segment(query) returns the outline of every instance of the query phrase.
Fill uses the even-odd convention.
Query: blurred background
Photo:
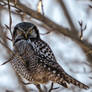
[[[87,54],[80,45],[80,42],[79,44],[73,39],[75,36],[79,39],[82,44],[83,41],[83,44],[87,43],[89,47],[90,48],[92,44],[92,0],[42,0],[42,5],[44,6],[40,7],[40,2],[41,0],[20,0],[20,2],[20,3],[36,12],[39,12],[44,16],[48,18],[55,23],[65,29],[66,29],[72,33],[71,35],[73,35],[73,38],[70,37],[62,34],[62,33],[57,30],[53,31],[53,29],[49,26],[39,19],[41,18],[36,18],[23,12],[19,11],[14,7],[11,7],[11,13],[12,21],[11,30],[13,31],[14,26],[18,23],[23,22],[21,21],[26,21],[34,23],[38,28],[39,29],[41,38],[49,44],[52,50],[53,51],[58,62],[63,68],[66,72],[78,80],[82,82],[90,87],[88,90],[79,89],[79,88],[73,85],[69,85],[71,86],[67,89],[57,84],[54,84],[54,87],[60,87],[57,89],[50,92],[92,92],[92,59],[88,56],[86,56],[90,53]],[[38,92],[37,88],[33,84],[27,85],[26,86],[20,83],[10,63],[6,63],[8,64],[1,65],[0,68],[0,92]],[[2,40],[3,39],[2,34],[2,30],[11,40],[12,38],[12,37],[6,25],[8,26],[10,25],[10,21],[9,10],[7,3],[7,0],[0,0],[0,40]],[[10,54],[2,44],[0,44],[0,64],[4,63],[9,57],[9,53]],[[13,46],[12,41],[8,40],[5,40],[6,44],[9,48],[13,49]],[[13,5],[14,5],[15,2],[17,7],[17,3],[19,0],[10,0],[10,4]],[[45,85],[44,84],[45,88],[50,89],[50,87],[51,83],[49,83]],[[24,78],[23,80],[26,82],[27,82]],[[43,88],[43,85],[40,86]]]

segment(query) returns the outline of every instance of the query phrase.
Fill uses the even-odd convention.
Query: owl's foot
[[[36,87],[38,88],[39,92],[44,92],[41,88],[40,84],[37,84]]]
[[[50,91],[55,90],[59,88],[60,87],[53,88],[54,84],[52,81],[51,86],[51,87],[48,92],[52,92]]]
[[[24,85],[27,85],[32,84],[28,82],[28,83],[23,82]]]
[[[13,58],[14,57],[10,57],[9,59],[0,65],[1,66],[6,64],[12,60]]]

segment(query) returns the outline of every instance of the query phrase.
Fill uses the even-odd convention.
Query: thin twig
[[[9,25],[9,30],[12,37],[11,25],[12,27],[12,22],[11,11],[10,0],[7,0],[8,4],[9,14],[9,20],[10,18]]]
[[[81,33],[80,31],[80,38],[82,41],[83,37],[83,32],[86,30],[87,26],[86,24],[84,28],[83,27],[83,21],[79,21],[80,29]]]
[[[42,0],[39,0],[37,8],[37,10],[40,14],[42,10],[43,17],[44,15],[43,3]]]
[[[44,10],[43,1],[41,0],[42,4],[41,2],[42,11],[43,17],[44,15]]]
[[[12,39],[6,36],[6,39],[10,40],[12,43]]]
[[[52,32],[47,31],[49,32],[44,33],[40,33],[40,35],[46,35]]]

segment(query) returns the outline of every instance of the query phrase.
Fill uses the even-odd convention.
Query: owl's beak
[[[27,39],[28,38],[28,34],[26,32],[25,34],[25,38]]]

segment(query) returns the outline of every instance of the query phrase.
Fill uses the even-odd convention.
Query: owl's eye
[[[24,32],[22,32],[19,30],[17,30],[17,34],[19,34],[19,35],[23,33]]]
[[[17,33],[18,34],[20,35],[24,33],[24,30],[19,27],[18,26]]]
[[[29,30],[31,31],[28,33],[32,34],[33,30]]]
[[[35,29],[31,29],[29,32],[29,33],[32,38],[36,38],[37,37],[37,33],[36,33]]]

